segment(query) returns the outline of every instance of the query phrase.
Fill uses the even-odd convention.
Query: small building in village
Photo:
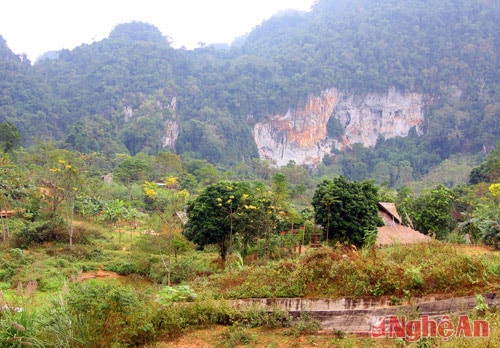
[[[434,239],[429,236],[422,234],[422,233],[404,225],[400,216],[397,211],[395,203],[379,202],[378,205],[378,213],[385,225],[378,227],[376,243],[377,246],[384,246],[397,244],[406,245],[404,244],[425,243],[432,242]]]

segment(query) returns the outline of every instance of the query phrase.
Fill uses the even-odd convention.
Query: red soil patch
[[[98,279],[122,279],[126,277],[127,276],[120,275],[117,273],[108,271],[104,271],[100,269],[101,270],[99,270],[95,272],[84,272],[79,275],[78,280]]]

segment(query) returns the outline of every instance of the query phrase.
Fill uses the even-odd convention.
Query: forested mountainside
[[[392,185],[401,171],[409,171],[415,178],[423,175],[433,166],[455,154],[472,154],[491,151],[500,140],[500,72],[498,48],[500,44],[500,0],[318,0],[308,13],[292,11],[273,16],[225,50],[207,46],[192,50],[172,48],[168,40],[152,25],[137,22],[118,25],[105,40],[49,54],[32,65],[22,56],[13,55],[2,38],[0,44],[0,123],[10,121],[21,131],[24,145],[29,145],[37,138],[59,140],[63,146],[84,152],[129,153],[133,155],[142,152],[154,154],[165,149],[226,165],[268,154],[271,161],[287,160],[285,152],[305,154],[298,163],[338,167],[344,175],[356,179],[367,177],[376,170],[383,170]],[[312,99],[331,94],[332,89],[337,97],[319,117],[317,109],[307,108]],[[416,101],[406,114],[393,100],[407,102],[410,97]],[[363,141],[364,134],[353,135],[353,129],[371,129],[371,143]],[[321,148],[314,163],[309,160],[308,148]],[[259,125],[266,125],[266,133],[255,131]],[[386,132],[401,123],[398,132]],[[361,121],[352,124],[353,114]],[[397,98],[387,98],[392,92]]]

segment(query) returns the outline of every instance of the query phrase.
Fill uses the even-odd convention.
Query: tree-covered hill
[[[311,12],[306,14],[295,13],[270,19],[252,32],[241,49],[245,54],[255,54],[278,63],[284,70],[290,81],[297,81],[299,86],[311,86],[308,93],[330,86],[359,93],[384,92],[391,87],[407,91],[418,91],[427,96],[426,131],[421,148],[439,152],[444,159],[452,153],[480,151],[485,146],[491,151],[500,137],[499,127],[500,109],[499,85],[500,77],[499,53],[500,41],[500,1],[444,1],[348,0],[321,0],[316,2]]]
[[[60,137],[63,135],[58,132],[57,121],[57,114],[60,112],[54,106],[54,101],[58,99],[53,96],[49,88],[38,82],[38,76],[25,55],[15,55],[7,46],[5,41],[0,34],[0,123],[11,122],[17,127],[24,137],[25,141],[29,141],[31,136],[36,136],[40,138],[55,137]]]
[[[424,136],[411,140],[411,147],[405,155],[405,139],[391,142],[380,141],[377,148],[361,152],[366,157],[389,161],[386,154],[398,146],[398,161],[408,160],[419,175],[454,153],[473,153],[493,149],[500,138],[500,71],[498,49],[500,45],[500,0],[413,0],[404,2],[393,0],[317,0],[310,12],[283,12],[264,22],[228,49],[205,46],[191,51],[172,48],[167,38],[150,24],[136,22],[118,25],[107,38],[95,43],[53,53],[31,65],[23,57],[15,56],[1,40],[0,84],[2,92],[0,104],[0,123],[10,121],[18,127],[27,146],[33,137],[58,139],[66,146],[83,152],[100,151],[107,153],[126,152],[133,154],[144,152],[152,154],[165,149],[162,130],[169,121],[178,122],[178,133],[173,150],[221,164],[227,164],[258,157],[251,131],[252,124],[264,117],[303,105],[307,97],[331,87],[350,93],[385,93],[389,88],[422,93],[426,99]],[[345,164],[363,160],[350,153],[339,161],[348,177],[355,166]],[[357,171],[357,178],[365,176],[380,162],[373,161],[364,173]],[[411,160],[414,154],[426,156],[427,160]]]
[[[498,59],[500,7],[499,1],[435,0],[416,0],[403,2],[395,0],[320,0],[315,3],[312,12],[306,14],[292,13],[288,16],[278,16],[264,23],[250,34],[243,48],[245,52],[259,55],[275,61],[289,64],[289,75],[307,71],[310,77],[315,69],[321,71],[313,85],[335,84],[338,88],[369,92],[376,90],[385,91],[390,87],[413,90],[417,89],[432,93],[438,92],[442,84],[449,85],[454,84],[469,93],[479,90],[483,83],[490,86],[499,80]],[[300,63],[294,67],[290,62]]]

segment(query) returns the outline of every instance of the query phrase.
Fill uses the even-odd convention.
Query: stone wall
[[[323,299],[284,298],[266,299],[248,299],[234,300],[233,305],[238,308],[245,309],[253,306],[270,311],[281,310],[288,311],[295,318],[307,312],[312,318],[320,321],[323,333],[345,332],[361,335],[370,335],[374,318],[380,318],[392,315],[400,317],[414,318],[418,316],[428,316],[438,321],[443,315],[449,316],[465,314],[477,305],[476,296],[453,297],[443,296],[429,296],[421,298],[413,298],[408,302],[395,305],[388,299],[367,299],[359,298]],[[487,293],[482,295],[490,308],[500,306],[500,298],[497,293]]]

